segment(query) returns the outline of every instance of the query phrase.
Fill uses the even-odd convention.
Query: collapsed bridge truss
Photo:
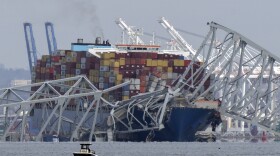
[[[203,73],[203,79],[200,80],[198,85],[190,86],[191,89],[184,91],[190,103],[194,103],[199,97],[207,97],[210,99],[217,99],[221,101],[221,105],[220,112],[224,115],[239,120],[256,125],[266,130],[271,131],[279,135],[278,129],[277,127],[279,123],[279,113],[280,105],[278,104],[279,88],[279,58],[265,49],[238,33],[230,29],[213,22],[210,22],[210,30],[202,44],[195,55],[194,60],[199,54],[204,56],[203,65],[188,79],[182,79],[182,85],[191,82],[195,79],[199,78],[199,74]],[[211,85],[206,89],[202,89],[204,82],[210,77],[211,81]],[[184,73],[184,75],[191,71],[191,66],[195,65],[195,61],[192,61],[191,65]]]
[[[95,135],[102,134],[108,134],[108,129],[115,133],[130,132],[158,129],[164,128],[163,121],[171,101],[176,97],[183,95],[188,103],[193,104],[200,98],[211,100],[218,100],[222,103],[219,111],[224,115],[256,125],[266,130],[273,132],[278,135],[279,114],[280,106],[277,101],[279,92],[279,58],[253,42],[240,34],[232,30],[213,22],[209,23],[210,30],[200,47],[196,52],[190,64],[185,71],[172,86],[158,87],[157,90],[134,96],[129,100],[113,102],[107,102],[101,95],[130,84],[129,80],[119,85],[103,90],[99,90],[84,76],[80,76],[58,80],[49,81],[22,86],[0,89],[0,108],[4,108],[4,114],[1,118],[4,130],[0,140],[5,140],[10,137],[12,132],[18,132],[20,135],[20,140],[23,141],[28,133],[28,116],[34,115],[33,110],[37,107],[41,107],[40,117],[38,120],[39,128],[35,138],[38,141],[42,140],[43,135],[57,133],[69,136],[71,141],[86,137],[86,140],[91,140]],[[143,122],[133,115],[136,109],[141,109],[143,112]],[[124,127],[123,131],[118,131],[114,128],[116,123],[121,123]],[[158,80],[156,85],[162,86],[164,80]],[[203,56],[203,63],[199,62],[197,56]],[[209,86],[205,87],[205,82],[211,79]],[[73,116],[68,114],[69,111],[76,111]],[[11,119],[10,113],[15,114]],[[123,122],[124,117],[128,122]],[[89,133],[89,137],[83,134]]]

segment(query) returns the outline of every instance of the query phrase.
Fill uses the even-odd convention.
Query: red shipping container
[[[146,76],[148,75],[150,71],[144,70],[142,70],[141,73],[141,75]]]
[[[75,57],[82,57],[82,52],[76,52],[76,54],[77,56]]]
[[[52,56],[51,58],[52,62],[59,62],[60,58],[59,56]]]
[[[152,57],[151,53],[147,53],[147,57],[144,59],[151,59]],[[143,57],[142,56],[142,58],[143,58]]]
[[[53,74],[54,72],[54,68],[52,66],[50,69],[49,67],[49,72]]]
[[[130,60],[130,64],[134,64],[135,66],[136,62],[136,59],[132,58]]]
[[[157,55],[159,54],[155,53],[151,53],[152,59],[157,59]]]
[[[141,65],[145,65],[146,63],[146,59],[140,59],[140,63]]]
[[[143,86],[141,87],[145,87],[147,82],[145,81],[140,81],[140,87]]]
[[[142,86],[140,86],[140,93],[145,93],[146,91],[146,87]]]
[[[148,53],[140,53],[140,56],[139,57],[143,59],[147,59],[148,55]]]
[[[192,60],[184,60],[184,66],[189,66],[189,65],[191,61]]]
[[[150,71],[153,72],[157,71],[157,67],[150,67]]]
[[[135,64],[139,64],[137,65],[141,64],[141,59],[140,58],[136,58],[135,61],[136,61]]]
[[[126,53],[119,53],[120,58],[126,58]]]
[[[127,64],[127,65],[131,64],[130,59],[131,58],[126,58],[125,60],[125,64]]]

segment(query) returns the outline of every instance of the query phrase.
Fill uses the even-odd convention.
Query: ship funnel
[[[77,38],[77,43],[83,43],[83,39],[79,38],[78,40]]]
[[[96,37],[95,44],[102,44],[101,41],[101,37]]]

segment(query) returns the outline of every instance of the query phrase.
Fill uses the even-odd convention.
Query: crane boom
[[[168,32],[174,39],[177,42],[180,49],[181,50],[188,52],[190,52],[194,57],[196,53],[196,52],[192,47],[191,45],[187,43],[184,39],[168,21],[163,17],[159,20],[159,22]],[[202,61],[202,57],[201,55],[196,58],[200,61]]]
[[[48,45],[49,55],[51,55],[57,50],[57,46],[56,39],[55,37],[53,24],[49,22],[46,22],[45,25],[47,39]]]
[[[139,32],[135,31],[129,26],[120,18],[115,21],[118,26],[124,31],[125,31],[131,40],[132,40],[133,44],[142,44],[143,46],[144,42],[140,39],[139,34]]]
[[[31,74],[32,74],[32,67],[35,67],[37,63],[37,51],[35,43],[35,40],[33,35],[32,24],[28,23],[24,23],[24,29],[26,44],[28,56],[29,64],[29,66]]]

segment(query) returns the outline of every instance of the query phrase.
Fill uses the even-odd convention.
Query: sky
[[[205,24],[208,22],[213,21],[230,28],[240,33],[276,55],[280,57],[279,49],[280,21],[279,17],[280,13],[280,0],[179,0],[143,0],[139,1],[131,0],[50,0],[0,0],[0,64],[2,64],[7,68],[20,68],[29,69],[23,27],[23,22],[28,22],[32,23],[38,55],[48,54],[47,44],[44,26],[45,21],[52,22],[54,26],[58,49],[70,49],[71,42],[76,42],[77,38],[83,38],[85,42],[93,42],[96,36],[100,36],[105,39],[109,39],[113,44],[121,41],[121,29],[116,25],[114,21],[119,18],[124,19],[127,24],[141,28],[146,32],[150,33],[154,32],[158,35],[171,38],[163,28],[157,21],[161,17],[165,17],[174,27],[205,36],[210,27]],[[197,48],[203,39],[187,34],[181,34],[187,42]],[[152,37],[143,37],[147,43]]]

